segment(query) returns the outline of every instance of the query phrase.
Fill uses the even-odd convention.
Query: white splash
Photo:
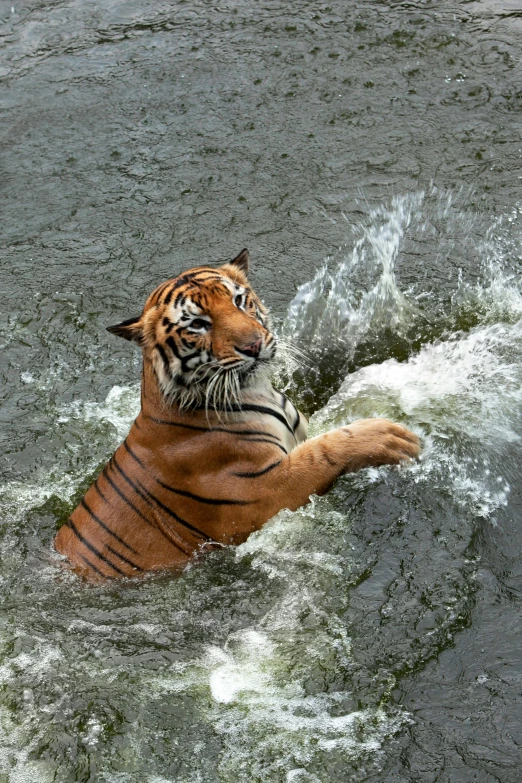
[[[521,437],[522,385],[522,291],[517,277],[507,269],[506,254],[514,242],[503,234],[499,222],[489,230],[480,248],[482,281],[472,284],[458,280],[447,312],[437,311],[449,324],[458,320],[459,314],[468,315],[479,325],[466,332],[441,332],[441,339],[427,344],[403,363],[393,359],[365,367],[346,377],[327,405],[310,419],[310,435],[361,418],[378,415],[401,421],[422,436],[424,449],[420,464],[411,469],[417,480],[428,479],[450,490],[456,499],[486,517],[508,502],[509,482],[502,467],[502,448]],[[300,287],[289,308],[282,332],[299,344],[308,344],[313,355],[327,355],[331,349],[340,348],[346,364],[354,355],[356,347],[367,339],[377,343],[388,334],[403,338],[414,322],[425,323],[427,317],[419,308],[419,302],[434,296],[432,291],[402,292],[396,283],[395,268],[401,257],[401,248],[410,230],[423,237],[429,234],[424,193],[394,198],[390,206],[371,211],[367,224],[357,227],[360,236],[355,245],[331,271],[326,263],[313,280]],[[436,208],[439,222],[451,219],[452,195],[438,197]],[[362,295],[356,293],[358,282],[377,276],[377,280]],[[488,448],[488,462],[484,465],[484,446]]]
[[[413,218],[420,221],[424,194],[419,193],[403,197],[395,197],[389,208],[380,208],[372,211],[367,225],[360,227],[360,236],[351,250],[341,250],[342,259],[333,270],[325,263],[312,280],[301,286],[290,304],[282,329],[283,338],[310,346],[315,350],[327,351],[338,345],[342,345],[348,358],[362,338],[369,334],[389,328],[402,333],[419,313],[414,302],[409,301],[399,289],[395,279],[395,267],[402,240]],[[367,291],[355,285],[355,275],[364,269]]]
[[[126,436],[133,421],[139,413],[140,408],[139,385],[133,385],[129,387],[115,385],[109,392],[104,402],[100,403],[79,401],[62,407],[58,419],[58,423],[64,423],[72,419],[78,419],[87,422],[108,422],[114,426],[118,441]]]
[[[44,763],[32,760],[31,753],[37,748],[40,737],[45,730],[45,722],[42,718],[42,710],[37,710],[34,706],[34,695],[31,689],[25,688],[23,692],[24,707],[14,723],[10,711],[2,706],[0,710],[0,720],[2,727],[2,738],[0,744],[0,770],[11,783],[47,783],[54,779],[54,772]],[[40,638],[31,653],[22,653],[7,659],[0,667],[0,684],[4,686],[19,681],[20,673],[29,671],[36,680],[49,676],[50,672],[62,664],[63,658],[61,651]],[[31,726],[39,726],[36,731],[31,731]],[[49,712],[53,712],[53,707],[49,705]]]
[[[88,442],[88,432],[92,425],[108,423],[113,426],[113,435],[108,446],[109,451],[117,446],[126,435],[140,408],[139,386],[134,385],[129,387],[115,386],[110,390],[104,402],[99,403],[80,400],[74,403],[62,406],[58,410],[56,416],[56,424],[65,424],[72,420],[76,420],[80,432],[85,429],[84,439]],[[40,506],[53,495],[67,501],[72,497],[85,474],[94,469],[107,454],[90,453],[88,464],[83,464],[79,472],[71,471],[64,473],[55,472],[39,475],[35,483],[12,481],[0,487],[0,506],[4,511],[4,518],[13,524],[19,522],[30,509]]]
[[[311,432],[317,432],[361,418],[378,415],[402,421],[424,438],[424,454],[419,464],[411,468],[417,480],[431,478],[451,489],[458,502],[471,503],[477,513],[486,516],[507,501],[510,483],[502,477],[501,456],[504,445],[519,440],[521,435],[522,391],[522,321],[512,324],[498,324],[486,327],[478,327],[465,335],[454,335],[447,341],[427,345],[407,362],[400,363],[393,359],[361,369],[345,379],[339,391],[311,421]],[[497,452],[499,456],[498,473],[491,469]]]
[[[227,704],[235,700],[240,693],[261,694],[266,693],[270,688],[270,675],[263,670],[263,662],[267,662],[274,653],[274,646],[266,635],[252,629],[246,629],[228,639],[225,649],[217,647],[210,647],[208,651],[208,663],[211,670],[209,683],[213,699],[220,703]],[[234,654],[230,649],[236,641],[239,645],[239,651]]]
[[[346,525],[346,519],[329,507],[327,499],[323,497],[294,513],[283,511],[235,551],[239,559],[249,557],[252,566],[274,578],[278,577],[287,586],[256,628],[244,628],[229,635],[224,645],[209,647],[201,663],[200,678],[206,683],[215,704],[208,715],[225,746],[219,768],[224,777],[240,781],[262,779],[313,780],[307,769],[321,751],[347,753],[352,759],[377,752],[385,740],[411,719],[406,713],[391,715],[380,709],[350,709],[351,694],[342,690],[308,693],[305,685],[311,669],[326,665],[337,669],[351,665],[351,645],[343,621],[322,606],[324,594],[318,587],[318,580],[331,578],[343,572],[349,575],[350,567],[339,555],[317,551],[299,552],[305,531],[321,525]],[[314,626],[313,634],[307,633],[303,627],[304,616]]]

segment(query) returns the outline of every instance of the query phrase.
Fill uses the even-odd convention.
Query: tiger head
[[[240,390],[251,383],[276,355],[276,340],[271,332],[267,310],[249,285],[246,275],[248,268],[248,252],[245,248],[236,258],[220,267],[196,267],[158,286],[147,299],[141,316],[107,327],[109,332],[138,343],[142,347],[145,361],[150,361],[162,393],[168,402],[176,402],[182,407],[189,407],[204,401],[217,406],[238,401]]]

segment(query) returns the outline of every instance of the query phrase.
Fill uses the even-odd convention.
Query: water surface
[[[520,779],[520,601],[522,592],[520,471],[522,331],[520,168],[522,85],[520,74],[520,9],[513,2],[309,2],[66,2],[1,3],[1,99],[4,119],[0,390],[3,456],[1,485],[0,780],[12,782],[209,783],[218,782],[518,783]],[[240,547],[211,554],[176,579],[159,576],[137,583],[90,588],[62,570],[50,546],[54,533],[126,432],[139,404],[137,351],[103,331],[107,324],[136,315],[153,286],[193,264],[228,259],[246,245],[252,254],[252,281],[276,316],[278,329],[308,353],[307,366],[296,369],[283,360],[276,378],[310,416],[314,433],[362,416],[385,415],[405,423],[424,438],[424,458],[413,467],[367,471],[341,479],[330,494],[294,514],[284,512]]]

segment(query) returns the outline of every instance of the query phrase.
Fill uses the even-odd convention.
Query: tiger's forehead
[[[223,298],[228,299],[238,294],[253,293],[250,288],[230,278],[211,267],[201,267],[189,271],[160,285],[150,296],[146,305],[146,309],[154,308],[163,310],[168,309],[170,314],[179,317],[187,313],[197,315],[204,311],[212,309],[212,304]]]

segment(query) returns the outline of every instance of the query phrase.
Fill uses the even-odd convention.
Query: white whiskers
[[[306,353],[287,338],[278,338],[277,345],[277,354],[278,364],[282,364],[287,373],[292,374],[296,369],[304,368],[309,370],[313,370]]]
[[[245,370],[241,363],[232,367],[221,364],[214,359],[197,366],[192,372],[181,375],[176,373],[173,377],[160,381],[160,387],[167,405],[177,404],[181,411],[204,406],[208,421],[210,411],[216,414],[219,421],[223,420],[220,414],[225,414],[233,408],[241,407],[242,397],[241,393],[243,388],[253,389],[261,376],[266,374],[269,363],[265,361]],[[294,369],[304,364],[302,351],[285,340],[277,343],[278,350],[281,346],[287,370],[291,364]]]

